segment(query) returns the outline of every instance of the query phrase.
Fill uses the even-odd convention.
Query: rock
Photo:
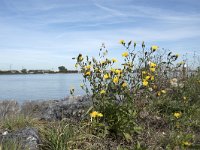
[[[90,106],[91,106],[91,102],[90,98],[89,98],[85,96],[84,97],[78,96],[80,97],[69,97],[68,100],[64,100],[56,101],[52,103],[49,103],[49,105],[41,111],[41,119],[50,121],[57,120],[61,120],[65,118],[69,118],[80,119],[82,115],[84,112],[84,110]]]
[[[21,109],[21,113],[25,115],[31,116],[32,118],[36,118],[40,120],[44,120],[51,121],[61,120],[65,118],[78,119],[80,119],[85,110],[91,106],[92,102],[90,97],[86,96],[72,96],[64,99],[58,100],[38,101],[25,102],[22,106]]]
[[[0,135],[0,143],[2,143],[2,147],[5,147],[5,145],[7,149],[11,149],[12,145],[15,143],[17,144],[18,148],[18,149],[25,150],[27,149],[32,150],[39,150],[38,144],[40,144],[40,140],[39,135],[37,129],[33,128],[24,128],[26,129],[21,129],[21,130],[5,134],[6,135]]]

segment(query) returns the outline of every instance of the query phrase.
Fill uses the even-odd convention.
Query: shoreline
[[[1,75],[40,75],[44,74],[42,75],[49,74],[80,74],[80,72],[69,72],[67,73],[29,73],[25,74],[21,73],[10,73],[0,74]]]

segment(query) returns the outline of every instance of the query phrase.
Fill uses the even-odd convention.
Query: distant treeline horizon
[[[58,69],[58,71],[56,71],[48,69],[33,69],[27,70],[29,69],[15,70],[10,70],[12,69],[8,70],[0,70],[0,74],[43,74],[50,73],[48,74],[59,73],[78,73],[78,70],[69,70],[63,66],[59,66]]]

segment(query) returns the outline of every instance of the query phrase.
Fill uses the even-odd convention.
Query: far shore
[[[75,71],[73,72],[60,72],[46,73],[0,73],[0,75],[31,75],[44,74],[78,74],[81,72]]]

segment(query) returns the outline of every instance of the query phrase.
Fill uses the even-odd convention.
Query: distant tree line
[[[78,70],[69,70],[64,66],[59,66],[58,69],[58,71],[48,70],[29,70],[25,69],[19,70],[5,70],[7,71],[0,70],[0,74],[49,74],[64,73],[78,73]]]

